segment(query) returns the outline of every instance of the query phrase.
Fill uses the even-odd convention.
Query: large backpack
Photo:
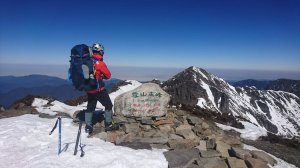
[[[95,60],[91,58],[92,53],[90,47],[84,44],[80,44],[75,46],[71,49],[71,56],[69,72],[69,80],[72,81],[73,85],[77,90],[82,91],[88,91],[93,89],[97,89],[97,82],[94,76],[94,66]]]

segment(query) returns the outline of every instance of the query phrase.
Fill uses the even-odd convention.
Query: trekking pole
[[[58,124],[59,125],[58,140],[58,156],[61,152],[61,117],[58,117],[54,126],[50,132],[49,135],[51,135],[56,128]]]
[[[77,152],[79,140],[82,141],[80,140],[81,134],[82,121],[80,121],[79,125],[78,132],[75,145],[74,154],[75,156],[77,153]]]
[[[61,152],[61,125],[62,121],[61,117],[58,117],[59,125],[59,132],[58,145],[58,156]]]

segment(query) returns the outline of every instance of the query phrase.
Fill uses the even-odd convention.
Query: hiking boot
[[[92,134],[93,130],[93,126],[86,124],[85,128],[85,132],[89,134]]]
[[[119,130],[120,129],[120,125],[119,124],[105,123],[105,132]]]

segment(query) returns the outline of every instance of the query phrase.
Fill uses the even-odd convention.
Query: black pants
[[[104,90],[95,94],[89,94],[88,92],[88,95],[87,93],[88,97],[87,112],[91,112],[95,111],[96,105],[97,105],[97,101],[99,101],[105,108],[105,110],[112,110],[113,105],[109,96],[106,90]]]

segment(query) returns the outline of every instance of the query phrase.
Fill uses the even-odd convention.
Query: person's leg
[[[85,131],[90,134],[90,132],[91,134],[93,130],[92,119],[93,115],[93,111],[95,111],[96,106],[97,102],[97,98],[95,94],[87,94],[88,96],[88,100],[87,109],[85,113],[85,122],[86,124]]]
[[[111,127],[112,123],[112,109],[113,105],[109,96],[106,90],[103,91],[99,93],[97,98],[100,103],[105,107],[105,123],[106,131],[108,127]]]

